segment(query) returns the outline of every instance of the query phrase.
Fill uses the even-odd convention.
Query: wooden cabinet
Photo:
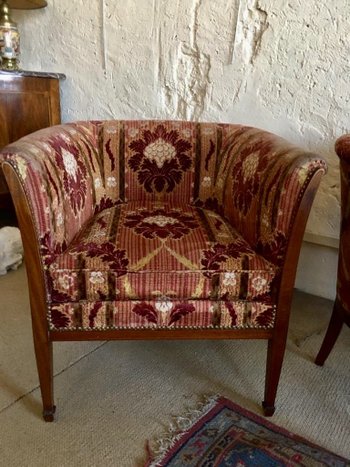
[[[60,80],[65,78],[63,74],[24,71],[16,72],[6,72],[0,71],[0,149],[12,142],[36,130],[60,123],[60,99],[59,86]],[[1,170],[0,172],[0,207],[5,207],[11,204],[6,182]]]

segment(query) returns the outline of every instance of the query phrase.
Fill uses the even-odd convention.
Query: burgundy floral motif
[[[258,143],[253,147],[248,145],[246,149],[242,151],[239,161],[234,165],[232,175],[232,188],[233,202],[236,208],[246,216],[254,197],[258,192],[260,185],[260,175],[267,168],[268,160],[269,144]]]
[[[48,268],[45,272],[46,278],[46,282],[50,297],[52,302],[63,303],[69,302],[73,299],[68,293],[63,292],[56,289],[53,279]],[[50,265],[62,251],[61,248],[62,248],[60,244],[57,244],[55,252],[49,251],[49,253],[44,257],[44,261],[46,265]]]
[[[144,317],[146,318],[148,322],[157,324],[158,317],[158,313],[157,312],[152,305],[143,302],[135,305],[134,309],[133,307],[133,312],[140,316]]]
[[[92,167],[95,172],[94,156],[93,158],[92,150],[90,146],[86,140],[84,138],[82,141],[87,151],[88,157]]]
[[[55,242],[50,233],[51,232],[46,232],[44,236],[40,240],[41,246],[42,255],[45,265],[50,266],[56,259],[56,258],[66,250],[66,242],[60,243]],[[50,271],[46,271],[46,281],[51,300],[55,302],[61,303],[65,303],[71,301],[71,297],[66,293],[59,291],[55,289],[53,280],[49,272]]]
[[[99,290],[97,290],[97,295],[98,293],[99,300],[104,301],[108,300],[108,296],[104,293]]]
[[[104,196],[101,200],[99,204],[95,206],[94,214],[98,214],[99,213],[105,209],[113,207],[116,203],[112,201],[113,200],[108,197]]]
[[[70,320],[69,318],[60,311],[55,309],[54,308],[51,312],[51,319],[52,323],[55,328],[64,328],[68,327]]]
[[[258,301],[263,303],[267,305],[270,305],[272,302],[271,293],[275,293],[274,286],[276,282],[276,276],[271,282],[270,286],[269,287],[271,290],[271,292],[259,293],[260,292],[254,293],[252,293],[252,298],[254,301]]]
[[[109,242],[101,244],[97,244],[93,242],[85,243],[76,246],[71,252],[85,253],[88,257],[94,258],[98,257],[104,262],[108,263],[111,269],[115,270],[118,277],[126,274],[129,261],[126,257],[126,250],[121,250],[117,249],[113,243]]]
[[[257,252],[273,263],[278,265],[282,265],[283,263],[287,245],[287,240],[285,236],[282,232],[278,232],[269,242],[265,242],[260,239],[257,245]]]
[[[236,326],[237,322],[237,314],[231,302],[225,301],[225,306],[229,312],[230,315],[232,319],[231,324],[231,326]]]
[[[199,208],[210,210],[215,212],[221,215],[224,215],[224,211],[222,206],[218,202],[217,198],[210,197],[205,200],[205,203],[201,200],[196,200],[194,203],[195,206]]]
[[[202,258],[201,263],[204,270],[205,270],[204,275],[210,278],[212,274],[211,270],[218,270],[220,267],[220,263],[225,261],[227,259],[226,250],[226,245],[216,244],[212,249],[203,251],[204,258]]]
[[[44,164],[47,176],[48,176],[48,178],[50,186],[53,190],[58,199],[59,199],[60,195],[60,190],[57,184],[52,176],[51,171],[48,164],[47,164],[45,160]]]
[[[179,304],[174,307],[170,314],[170,318],[169,325],[170,325],[178,321],[184,316],[195,311],[195,308],[193,304],[183,303],[184,304]]]
[[[62,254],[67,248],[66,242],[59,243],[55,242],[50,233],[51,232],[46,232],[41,238],[40,242],[42,255],[44,259],[45,264],[48,265],[52,263],[56,259],[58,255]]]
[[[221,263],[225,262],[229,258],[237,259],[243,255],[252,253],[252,250],[240,239],[232,243],[228,244],[222,244],[216,243],[211,249],[202,251],[203,257],[201,261],[202,267],[205,277],[211,278],[214,271],[218,272],[220,269]]]
[[[215,145],[211,139],[210,140],[210,147],[207,155],[205,161],[205,170],[208,171],[209,161],[210,163],[211,158],[215,151]]]
[[[84,208],[87,191],[87,184],[86,180],[87,176],[87,171],[85,166],[79,153],[79,149],[77,146],[70,143],[62,137],[52,137],[49,142],[55,150],[55,160],[60,170],[62,171],[64,188],[70,200],[71,205],[74,212],[76,214]]]
[[[217,219],[215,223],[215,228],[219,231],[224,224],[223,223],[220,219]]]
[[[274,312],[273,307],[269,307],[262,313],[257,316],[256,320],[259,326],[268,327],[272,326],[274,322]]]
[[[54,283],[49,273],[48,272],[46,276],[47,280],[47,286],[49,291],[50,297],[52,302],[59,303],[65,303],[70,302],[73,298],[65,292],[59,291],[58,290],[54,288]]]
[[[157,192],[159,193],[165,191],[169,193],[174,190],[175,186],[181,182],[183,173],[187,171],[191,166],[191,158],[185,153],[193,147],[189,142],[179,138],[179,133],[175,130],[167,131],[163,125],[158,125],[154,131],[148,130],[143,131],[143,138],[133,141],[129,144],[129,148],[136,153],[129,159],[129,166],[137,175],[139,183],[144,186],[145,190],[150,193]]]
[[[146,318],[148,322],[158,324],[158,312],[161,312],[162,308],[165,312],[168,309],[170,312],[170,319],[168,325],[169,326],[180,320],[184,316],[195,311],[195,308],[193,304],[185,303],[178,304],[174,306],[170,302],[164,304],[163,308],[161,304],[158,304],[158,310],[150,304],[144,303],[146,302],[142,302],[135,305],[132,311],[140,316],[141,316]]]
[[[89,327],[92,328],[94,327],[94,322],[99,310],[100,310],[102,306],[102,302],[96,302],[93,307],[89,315]]]
[[[141,209],[134,213],[130,213],[126,216],[124,224],[126,227],[133,228],[137,234],[141,234],[145,237],[150,239],[158,237],[164,239],[169,237],[174,239],[178,239],[187,234],[193,229],[198,227],[196,220],[191,216],[187,214],[183,214],[176,210],[167,211],[163,209],[158,209],[151,211],[145,209]]]
[[[111,149],[111,139],[109,139],[105,145],[106,151],[109,157],[111,164],[111,170],[114,171],[115,169],[115,157]]]

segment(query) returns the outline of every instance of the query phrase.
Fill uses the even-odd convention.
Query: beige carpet
[[[263,395],[265,356],[265,343],[260,341],[177,341],[159,342],[55,343],[55,391],[57,410],[56,422],[49,424],[42,422],[40,399],[33,351],[25,271],[23,267],[0,278],[1,314],[0,339],[0,466],[118,466],[140,466],[145,458],[145,440],[154,439],[165,431],[173,415],[181,415],[204,395],[220,394],[259,414]],[[344,328],[334,350],[323,368],[314,365],[313,360],[320,346],[330,315],[332,303],[326,300],[296,292],[294,301],[287,353],[279,389],[276,413],[272,421],[350,459],[350,329]]]

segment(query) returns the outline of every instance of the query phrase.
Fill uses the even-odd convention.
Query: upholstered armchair
[[[304,151],[265,131],[238,125],[173,121],[92,121],[67,124],[39,131],[8,146],[2,153],[3,168],[15,205],[24,245],[29,287],[35,348],[45,419],[52,422],[54,413],[52,347],[54,341],[126,339],[264,339],[268,340],[265,393],[263,404],[265,415],[272,415],[275,409],[275,399],[285,348],[293,287],[299,252],[307,218],[316,191],[325,169],[325,163],[316,155]]]
[[[339,138],[336,142],[335,149],[340,161],[341,206],[341,217],[337,281],[337,289],[332,314],[327,331],[320,349],[315,361],[317,365],[322,366],[328,357],[339,335],[344,323],[350,326],[350,133]]]

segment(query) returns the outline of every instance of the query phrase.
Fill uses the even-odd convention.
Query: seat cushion
[[[274,311],[273,302],[274,289],[273,283],[278,271],[274,265],[256,253],[229,223],[215,212],[186,205],[175,205],[153,202],[130,202],[105,209],[93,217],[66,250],[51,261],[47,269],[47,280],[50,298],[51,322],[53,328],[81,328],[88,329],[103,328],[157,326],[164,327],[201,326],[257,326],[268,327],[273,324]]]

